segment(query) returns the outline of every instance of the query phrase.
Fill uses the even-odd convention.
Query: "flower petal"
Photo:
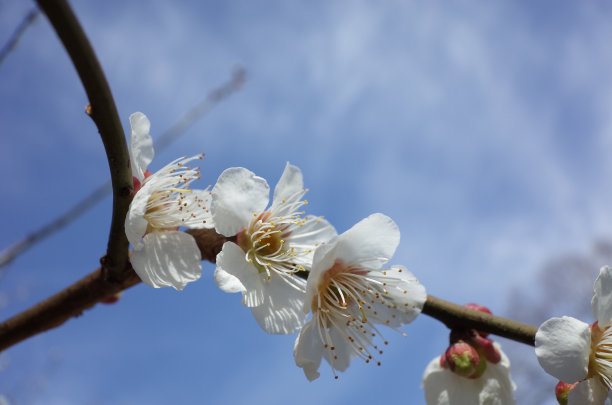
[[[144,178],[144,173],[154,156],[153,142],[151,136],[149,135],[150,127],[150,123],[147,117],[143,113],[137,112],[130,115],[130,145],[129,152],[133,176],[142,182]]]
[[[309,381],[312,381],[316,379],[320,376],[318,369],[320,365],[323,353],[323,343],[322,343],[318,333],[317,328],[313,321],[311,320],[302,328],[295,342],[293,352],[296,365],[303,369],[304,373]]]
[[[305,293],[298,290],[292,287],[288,284],[278,275],[272,274],[270,280],[264,280],[265,292],[264,300],[262,304],[256,307],[250,308],[253,314],[262,329],[271,334],[292,334],[304,325],[306,316],[302,310],[304,303]]]
[[[512,394],[516,389],[516,385],[512,380],[510,372],[510,362],[498,343],[494,342],[494,345],[501,355],[501,361],[496,364],[488,363],[485,372],[482,376],[486,381],[479,395],[479,403],[483,405],[494,404],[516,404]]]
[[[182,290],[186,284],[201,278],[201,253],[193,237],[183,232],[175,231],[162,231],[160,232],[151,232],[144,237],[141,248],[135,248],[131,256],[132,266],[143,282],[155,288],[171,286],[178,290]]]
[[[440,366],[440,356],[430,362],[425,371],[422,384],[425,390],[426,404],[431,405],[512,405],[516,402],[513,397],[512,393],[516,388],[510,376],[508,357],[500,350],[503,360],[497,364],[489,363],[483,375],[475,379],[469,379],[458,375]]]
[[[571,384],[585,378],[588,371],[591,337],[589,325],[574,318],[568,317],[552,318],[544,322],[537,331],[535,339],[535,350],[539,363],[546,372],[560,380]]]
[[[392,219],[380,213],[376,213],[364,219],[355,225],[350,229],[338,237],[338,243],[336,249],[337,258],[342,258],[345,262],[352,263],[360,262],[365,266],[380,267],[392,257],[399,243],[400,237],[400,230]]]
[[[147,203],[150,193],[148,192],[149,188],[145,186],[138,191],[131,202],[129,208],[124,224],[126,235],[130,243],[135,248],[139,247],[142,243],[141,239],[146,232],[148,226],[148,222],[144,217]]]
[[[589,378],[588,380],[582,381],[575,387],[569,391],[567,405],[602,405],[608,395],[608,390],[595,378]]]
[[[226,292],[234,292],[241,291],[243,294],[243,304],[249,307],[253,307],[261,305],[264,301],[264,287],[260,275],[255,267],[246,261],[244,251],[233,242],[225,242],[220,253],[216,257],[217,269],[221,269],[218,274],[215,270],[215,281],[219,287]],[[230,275],[237,279],[243,287],[241,289],[236,282],[237,281],[226,276]]]
[[[304,225],[297,227],[291,234],[289,239],[290,243],[302,245],[317,246],[327,242],[338,235],[335,229],[328,221],[321,217],[314,217],[308,216],[309,220]],[[312,255],[310,255],[310,262],[312,259]]]
[[[350,364],[350,362],[353,358],[357,357],[357,353],[347,341],[343,333],[336,327],[334,326],[329,329],[329,333],[334,350],[326,349],[324,351],[324,356],[333,369],[344,372]],[[363,343],[364,351],[369,350],[372,342],[372,337],[369,335],[364,335],[362,343]]]
[[[190,229],[210,229],[215,227],[210,210],[210,206],[211,192],[207,189],[193,189],[191,194],[183,195],[183,204],[186,203],[190,207],[199,207],[197,218],[197,222],[193,221],[183,222],[183,226],[184,226]]]
[[[359,263],[366,267],[380,268],[393,254],[399,243],[400,234],[397,225],[388,217],[382,214],[373,214],[359,222],[346,232],[332,239],[328,242],[318,247],[314,252],[311,270],[307,282],[307,303],[315,295],[322,275],[326,271],[332,267],[337,259],[347,263]]]
[[[282,175],[274,190],[273,201],[271,207],[271,211],[276,211],[278,206],[282,203],[283,200],[290,201],[301,196],[303,191],[303,177],[299,168],[287,162],[286,166]]]
[[[612,319],[612,267],[605,266],[600,269],[599,277],[598,275],[594,285],[594,294],[591,303],[592,310],[594,317],[598,322],[599,326],[602,328],[611,323]]]
[[[425,400],[428,405],[474,405],[479,403],[478,398],[480,387],[474,387],[476,382],[480,383],[480,379],[476,380],[469,380],[463,377],[456,375],[448,370],[444,369],[440,366],[440,357],[438,356],[431,361],[424,372],[422,383],[425,393]]]
[[[388,294],[385,294],[385,298],[386,304],[376,303],[372,303],[373,310],[372,312],[377,314],[368,316],[373,322],[386,325],[390,327],[396,327],[410,323],[420,314],[427,298],[425,287],[407,270],[402,266],[394,266],[386,271],[388,278],[393,280],[387,282],[387,288]],[[389,307],[390,304],[395,304],[397,308]],[[391,287],[396,285],[396,289]]]
[[[223,291],[229,293],[244,292],[247,290],[243,285],[238,278],[230,274],[221,268],[217,267],[214,273],[214,278],[215,282],[219,288]],[[217,261],[219,260],[219,256],[217,256]],[[220,251],[219,255],[222,253]]]
[[[211,211],[216,231],[225,236],[234,236],[248,225],[255,214],[261,213],[266,207],[269,197],[269,187],[266,181],[245,168],[235,167],[225,170],[220,176],[212,191]]]

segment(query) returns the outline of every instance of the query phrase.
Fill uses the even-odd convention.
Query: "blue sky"
[[[587,251],[595,238],[610,238],[612,151],[612,50],[609,46],[611,9],[606,2],[502,2],[234,1],[79,2],[73,6],[103,65],[125,126],[132,111],[142,111],[151,119],[153,136],[159,135],[209,90],[227,79],[233,66],[240,64],[248,70],[248,83],[152,162],[153,170],[180,156],[204,152],[202,186],[213,184],[225,167],[244,166],[275,184],[288,160],[302,169],[308,189],[309,213],[324,215],[341,233],[372,212],[386,213],[399,224],[403,237],[392,263],[403,264],[416,274],[431,294],[460,303],[478,301],[502,316],[508,309],[507,293],[513,288],[533,289],[534,273],[550,258],[569,251]],[[3,353],[0,391],[22,404],[247,403],[377,402],[423,404],[420,377],[428,361],[446,348],[447,332],[441,324],[424,316],[405,328],[406,339],[390,331],[381,368],[355,362],[336,382],[324,364],[321,379],[309,384],[291,358],[294,336],[269,336],[261,331],[237,295],[223,294],[212,281],[213,266],[205,262],[203,277],[180,293],[140,285],[127,292],[116,306],[99,306],[62,327],[29,340]],[[0,67],[0,167],[3,177],[1,248],[59,214],[109,177],[104,152],[94,125],[83,112],[87,99],[70,61],[47,21],[41,17],[26,33],[18,47]],[[94,270],[105,249],[110,217],[110,198],[14,262],[0,284],[0,316],[5,319]],[[0,40],[7,37],[29,9],[29,2],[0,2]]]

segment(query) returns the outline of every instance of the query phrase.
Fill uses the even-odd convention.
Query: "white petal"
[[[334,351],[328,348],[324,350],[324,355],[329,364],[335,369],[339,371],[345,371],[353,358],[357,357],[356,351],[352,349],[352,347],[345,339],[337,327],[330,327],[329,333]],[[371,346],[372,339],[371,335],[363,336],[368,343],[363,345],[365,350]]]
[[[589,325],[574,318],[568,317],[552,318],[543,323],[537,331],[535,339],[535,350],[539,363],[546,372],[560,380],[571,384],[585,378],[587,374],[591,342]]]
[[[144,237],[142,247],[134,250],[131,256],[132,266],[143,282],[155,288],[171,286],[178,290],[182,290],[186,284],[201,278],[201,253],[193,237],[183,232],[175,231],[163,231],[161,232],[151,232]]]
[[[264,280],[265,291],[264,302],[260,305],[256,307],[252,307],[251,311],[261,327],[267,332],[273,334],[292,334],[304,325],[306,316],[302,310],[305,294],[287,284],[280,276],[273,274],[270,280]]]
[[[221,269],[218,276],[215,271],[215,280],[220,288],[227,292],[234,292],[241,291],[243,294],[243,304],[249,307],[253,307],[261,305],[264,301],[264,287],[260,276],[257,269],[251,264],[246,261],[244,251],[233,242],[225,242],[220,253],[217,256],[217,269]],[[227,278],[226,274],[235,277],[243,287],[241,288],[237,285],[235,280]]]
[[[147,203],[150,193],[148,192],[149,188],[145,186],[138,191],[131,202],[124,225],[127,238],[134,248],[138,247],[142,244],[141,239],[144,235],[148,226],[148,222],[144,217]]]
[[[238,278],[228,273],[220,267],[216,267],[214,274],[214,278],[215,282],[219,288],[223,291],[228,293],[245,292],[247,288],[245,288]],[[217,256],[217,261],[219,260],[219,256]],[[218,254],[221,255],[222,251]]]
[[[595,378],[589,378],[588,380],[582,381],[568,393],[568,401],[567,405],[603,405],[609,391]]]
[[[593,314],[599,325],[602,328],[609,324],[612,320],[612,268],[608,266],[605,266],[600,269],[600,273],[594,284],[594,293],[591,304]]]
[[[282,200],[289,200],[299,194],[303,191],[303,177],[299,168],[288,163],[287,163],[283,173],[275,188],[273,198],[273,203],[270,210],[274,211],[278,205],[282,203]]]
[[[298,367],[302,368],[308,380],[312,381],[318,378],[320,374],[318,371],[321,361],[323,352],[323,345],[320,339],[317,329],[313,321],[309,321],[301,330],[295,342],[293,351],[295,363]]]
[[[394,266],[386,271],[388,278],[393,279],[399,279],[402,281],[396,283],[388,282],[388,293],[385,297],[386,304],[376,303],[372,304],[373,308],[377,315],[367,315],[373,322],[386,325],[392,327],[396,327],[410,323],[420,314],[427,298],[425,287],[407,270],[402,266]],[[391,303],[395,303],[400,310],[387,307]],[[395,284],[399,288],[391,288]]]
[[[300,227],[296,227],[292,232],[289,239],[290,243],[298,243],[301,245],[306,245],[317,246],[327,242],[337,236],[337,232],[329,222],[323,218],[317,217],[309,217],[313,220],[305,223],[307,224]]]
[[[269,197],[269,187],[266,181],[245,168],[235,167],[225,170],[220,176],[212,191],[211,211],[216,231],[225,236],[234,236],[248,225],[255,214],[259,214],[266,208]]]
[[[310,309],[310,303],[315,295],[318,294],[318,288],[321,277],[324,273],[326,271],[332,267],[337,257],[336,249],[339,237],[334,237],[327,243],[316,248],[313,257],[311,270],[308,276],[306,289],[307,293],[306,303],[309,311]]]
[[[478,397],[480,390],[480,380],[468,380],[440,367],[440,357],[437,357],[430,362],[425,371],[422,382],[425,393],[425,400],[428,405],[478,405]],[[475,382],[478,383],[475,390]]]
[[[397,225],[388,217],[382,214],[374,214],[361,221],[344,233],[332,239],[325,244],[318,247],[314,252],[311,270],[307,282],[307,303],[315,295],[322,275],[333,266],[336,260],[340,260],[346,263],[360,263],[365,266],[379,268],[392,256],[399,242],[400,234]]]
[[[144,178],[144,173],[154,156],[153,142],[151,136],[149,135],[150,127],[150,123],[147,117],[138,111],[130,116],[130,146],[129,150],[133,176],[137,178],[142,182]]]
[[[392,219],[382,214],[377,213],[369,216],[338,237],[338,241],[336,249],[337,257],[348,263],[354,263],[359,262],[365,265],[373,267],[380,267],[392,257],[399,243],[400,237],[399,229]]]
[[[186,224],[184,226],[190,229],[210,229],[215,227],[210,208],[211,192],[206,189],[193,189],[191,193],[183,196],[183,203],[187,203],[189,207],[200,207],[202,208],[197,210],[197,222],[193,221],[190,221]]]
[[[516,390],[516,384],[511,380],[510,367],[510,362],[498,343],[494,342],[494,345],[501,354],[501,361],[497,364],[488,363],[485,372],[480,378],[486,379],[479,395],[479,401],[481,405],[506,404],[515,404],[512,391]]]

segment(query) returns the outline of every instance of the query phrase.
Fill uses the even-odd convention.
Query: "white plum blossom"
[[[242,292],[242,303],[250,308],[259,325],[268,333],[289,334],[299,329],[305,322],[305,315],[302,311],[305,287],[305,280],[311,265],[314,249],[336,235],[334,228],[321,217],[307,216],[302,208],[308,202],[302,198],[307,191],[303,187],[302,173],[297,167],[288,163],[274,191],[273,203],[267,208],[269,198],[269,187],[266,181],[245,168],[237,167],[226,169],[220,176],[212,191],[211,211],[217,232],[227,237],[235,237],[235,242],[226,242],[216,260],[217,266],[214,277],[218,286],[225,292]]]
[[[187,233],[179,231],[179,227],[200,228],[213,226],[210,214],[205,204],[209,194],[207,190],[193,190],[189,188],[191,182],[200,178],[199,168],[191,168],[185,164],[191,161],[202,159],[202,154],[190,158],[184,157],[175,160],[154,174],[150,174],[147,168],[154,155],[151,137],[149,135],[150,122],[143,113],[134,113],[130,118],[131,127],[130,138],[130,155],[136,193],[130,205],[125,222],[125,229],[127,237],[134,249],[130,258],[133,268],[144,283],[156,288],[170,286],[181,291],[187,283],[197,280],[201,275],[201,254],[193,237]]]
[[[377,336],[387,343],[376,325],[385,325],[397,331],[399,326],[409,323],[420,313],[426,299],[425,289],[411,273],[401,266],[382,267],[394,253],[399,243],[400,233],[396,224],[387,215],[373,214],[315,251],[312,267],[307,283],[307,295],[304,307],[304,312],[312,312],[312,317],[300,332],[294,346],[294,356],[296,365],[302,368],[308,380],[312,381],[320,376],[318,369],[324,356],[334,372],[346,370],[353,358],[359,357],[367,363],[374,362],[381,365],[374,357],[383,351],[371,342]]]
[[[437,357],[429,363],[424,373],[422,384],[425,391],[425,398],[427,405],[511,405],[516,403],[512,394],[516,387],[510,376],[510,362],[506,355],[502,352],[499,344],[493,343],[501,355],[501,360],[496,364],[488,363],[484,373],[476,378],[466,378],[455,373],[441,365],[441,356]]]
[[[535,349],[539,362],[546,372],[566,383],[580,383],[570,390],[568,396],[568,405],[602,405],[612,387],[612,267],[605,266],[601,268],[594,285],[594,293],[591,303],[592,312],[596,322],[591,326],[581,321],[571,317],[552,318],[544,322],[539,328],[536,334]]]

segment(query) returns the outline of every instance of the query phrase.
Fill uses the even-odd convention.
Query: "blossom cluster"
[[[203,155],[176,159],[154,174],[147,169],[154,156],[149,120],[141,112],[130,116],[130,156],[134,185],[134,195],[125,222],[126,235],[132,247],[131,264],[144,283],[156,288],[170,286],[178,290],[201,277],[201,254],[195,240],[185,229],[211,228],[227,238],[216,258],[215,282],[222,291],[241,294],[243,306],[247,306],[261,328],[271,334],[290,334],[298,332],[293,349],[295,364],[301,368],[309,382],[318,379],[321,361],[325,359],[335,376],[346,370],[354,358],[380,365],[381,344],[388,344],[381,330],[383,325],[395,331],[414,320],[424,307],[427,297],[425,289],[405,266],[388,264],[400,242],[400,229],[390,217],[379,213],[371,214],[340,235],[324,217],[305,213],[308,203],[301,170],[288,162],[270,198],[270,188],[266,180],[241,167],[232,167],[223,171],[212,189],[192,189],[191,184],[200,178],[200,169],[190,164],[202,159]],[[512,404],[513,383],[509,374],[509,362],[498,346],[479,331],[451,331],[451,345],[444,355],[434,359],[426,369],[423,383],[428,404]]]

